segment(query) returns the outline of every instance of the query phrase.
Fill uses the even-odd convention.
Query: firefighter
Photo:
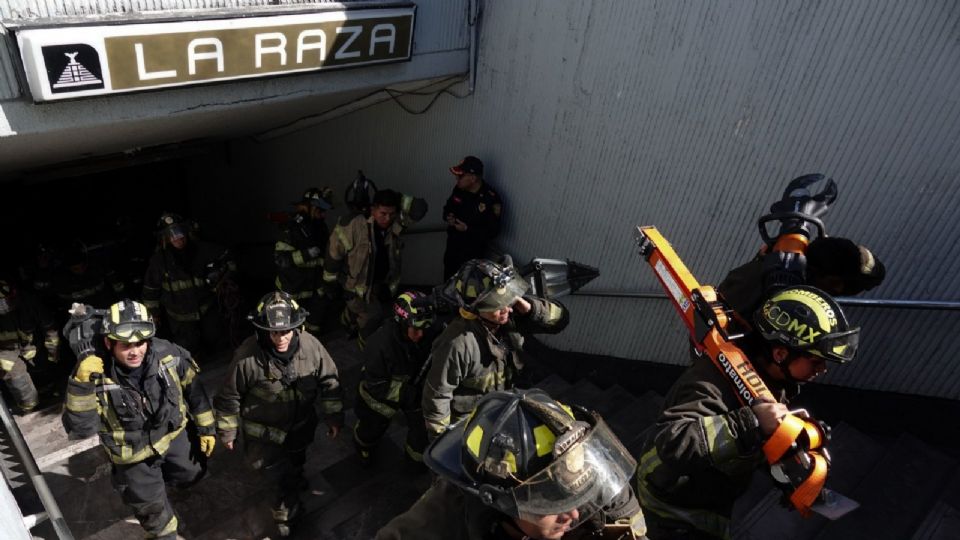
[[[380,190],[373,196],[369,217],[358,214],[345,224],[338,223],[330,237],[328,255],[324,262],[323,278],[332,296],[341,287],[347,298],[343,321],[350,330],[359,334],[360,342],[372,333],[379,325],[397,291],[401,274],[402,243],[399,237],[405,228],[423,218],[427,210],[427,202],[422,199],[400,194],[391,190]]]
[[[322,276],[324,255],[326,251],[330,233],[325,220],[326,212],[333,208],[332,201],[333,193],[329,187],[307,189],[300,202],[295,204],[295,213],[289,222],[283,224],[279,240],[275,243],[274,256],[277,273],[275,282],[277,289],[286,292],[300,304],[308,308],[311,314],[305,324],[306,331],[316,334],[321,330],[320,318],[324,313],[324,306],[321,299],[324,293]]]
[[[760,306],[765,296],[776,289],[798,284],[806,284],[816,287],[833,296],[852,296],[874,288],[882,283],[885,277],[885,266],[871,250],[846,238],[821,236],[817,238],[806,248],[801,266],[789,271],[783,271],[780,253],[760,253],[751,260],[729,272],[718,288],[730,307],[748,319]]]
[[[236,268],[225,248],[196,238],[194,223],[174,213],[163,213],[157,223],[159,246],[151,258],[144,278],[143,299],[146,306],[156,315],[162,314],[173,341],[195,353],[202,348],[207,352],[214,352],[221,345],[224,325],[221,315],[216,289],[225,275],[235,272]]]
[[[308,314],[289,294],[278,291],[264,295],[249,318],[257,330],[236,351],[223,385],[214,400],[219,436],[228,450],[234,450],[239,432],[243,433],[244,457],[251,466],[267,475],[274,491],[271,501],[273,516],[281,536],[288,536],[301,508],[299,490],[306,484],[303,473],[307,447],[312,443],[321,412],[328,427],[327,433],[330,438],[337,438],[343,423],[343,406],[337,368],[329,353],[317,339],[302,328]]]
[[[447,238],[444,256],[444,279],[448,279],[468,260],[486,257],[490,242],[499,234],[502,212],[502,202],[499,195],[488,185],[483,176],[484,167],[481,160],[473,156],[465,156],[460,163],[450,168],[450,172],[456,177],[456,184],[443,209],[444,218],[447,224]]]
[[[59,340],[59,336],[53,325],[53,318],[44,306],[30,295],[21,293],[6,280],[0,280],[0,371],[4,385],[13,398],[19,411],[24,414],[31,411],[37,406],[39,399],[36,387],[28,371],[28,363],[37,367],[39,358],[45,351],[47,365],[56,365]]]
[[[113,482],[124,503],[130,506],[148,538],[173,539],[177,537],[178,519],[167,496],[165,484],[187,489],[204,475],[205,463],[188,438],[188,422],[192,422],[199,437],[199,450],[206,458],[212,454],[216,442],[214,417],[207,394],[197,377],[199,368],[186,350],[171,342],[155,337],[155,326],[145,306],[138,302],[124,300],[111,306],[98,325],[88,325],[96,316],[86,307],[86,317],[72,317],[63,331],[80,362],[69,381],[62,420],[70,438],[85,438],[99,432],[101,444],[112,463]]]
[[[512,265],[502,266],[487,260],[471,260],[464,264],[453,279],[461,305],[458,318],[451,322],[435,341],[431,352],[430,365],[423,391],[422,406],[429,436],[434,437],[448,425],[468,414],[483,395],[491,391],[513,388],[522,366],[520,355],[524,340],[523,333],[559,333],[569,322],[569,313],[560,303],[524,295],[528,284],[519,277]]]
[[[392,520],[377,533],[376,540],[418,540],[573,539],[592,538],[633,539],[645,537],[644,515],[629,484],[636,462],[597,413],[556,402],[540,389],[491,392],[478,402],[475,412],[440,436],[425,452],[425,462],[438,476],[438,480],[408,511]]]
[[[421,292],[408,291],[399,295],[393,305],[393,317],[369,337],[363,350],[364,362],[355,410],[358,419],[354,432],[354,440],[358,455],[365,466],[368,462],[396,412],[402,412],[406,418],[408,429],[405,447],[406,457],[420,464],[427,441],[420,401],[422,386],[422,373],[435,334],[432,330],[433,316],[425,307],[417,307],[417,301],[425,298]]]
[[[734,502],[748,488],[754,469],[766,462],[761,445],[776,429],[788,410],[786,403],[799,392],[800,386],[826,371],[828,363],[842,364],[852,359],[857,349],[859,328],[850,327],[839,305],[825,293],[808,285],[784,288],[768,297],[754,316],[755,331],[736,341],[778,401],[756,403],[753,407],[741,405],[734,386],[708,357],[697,357],[668,393],[661,414],[643,447],[637,472],[637,493],[646,512],[651,538],[730,538],[729,520]]]
[[[123,283],[117,279],[113,272],[91,261],[85,245],[81,241],[76,241],[67,252],[63,259],[61,268],[55,274],[53,281],[53,290],[57,297],[57,312],[63,314],[75,303],[99,306],[110,305],[121,298],[124,290]]]

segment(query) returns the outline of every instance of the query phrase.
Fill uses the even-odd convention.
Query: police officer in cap
[[[502,201],[496,191],[483,178],[484,167],[483,162],[475,156],[466,156],[460,163],[450,168],[450,172],[456,177],[456,183],[453,191],[444,205],[443,213],[447,226],[447,241],[444,256],[444,279],[449,278],[468,260],[486,257],[490,242],[499,234],[502,212]]]

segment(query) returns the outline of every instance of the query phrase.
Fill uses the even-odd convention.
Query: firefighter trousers
[[[355,413],[358,419],[354,432],[354,437],[358,450],[371,452],[378,446],[379,442],[389,427],[392,417],[387,417],[375,411],[362,399],[357,399],[355,406]],[[407,434],[405,444],[405,453],[412,460],[419,463],[423,461],[422,454],[427,445],[427,437],[425,423],[421,409],[402,409],[407,425]]]
[[[186,488],[198,480],[204,474],[204,469],[193,452],[188,437],[187,431],[183,430],[171,443],[167,452],[161,456],[153,456],[141,462],[130,464],[114,464],[112,477],[115,489],[119,492],[124,503],[132,508],[136,517],[145,531],[147,538],[167,539],[174,540],[177,536],[178,520],[166,493],[166,483],[178,488]]]
[[[8,391],[11,395],[22,412],[28,412],[37,406],[38,402],[38,393],[33,381],[28,372],[27,367],[23,359],[19,357],[14,357],[11,361],[4,357],[0,363],[0,371],[2,371],[2,380]]]

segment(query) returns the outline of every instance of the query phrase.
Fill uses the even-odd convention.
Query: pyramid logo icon
[[[83,43],[48,46],[41,47],[51,93],[64,93],[85,91],[104,88],[104,84],[99,53],[94,47]]]
[[[69,58],[68,64],[65,67],[56,83],[51,86],[55,89],[68,87],[85,86],[102,84],[102,80],[95,76],[82,64],[77,61],[76,56],[80,53],[77,51],[66,53],[63,54]]]

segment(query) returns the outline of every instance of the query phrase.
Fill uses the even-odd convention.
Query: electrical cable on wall
[[[250,138],[257,142],[261,142],[262,136],[290,127],[307,120],[318,118],[336,111],[363,101],[379,94],[384,93],[402,109],[408,114],[417,115],[423,114],[430,110],[440,97],[445,94],[460,100],[469,96],[473,93],[471,91],[461,95],[451,90],[452,87],[467,80],[467,76],[456,76],[443,79],[428,86],[444,83],[448,83],[437,91],[409,91],[386,88],[379,89],[368,93],[349,102],[337,105],[328,109],[315,113],[299,117],[293,120],[260,132]],[[415,110],[402,102],[399,98],[405,96],[433,96],[426,106],[419,110]],[[386,100],[377,100],[349,112],[356,112],[380,103]],[[293,133],[312,126],[307,125],[295,130],[288,131],[284,134]]]

